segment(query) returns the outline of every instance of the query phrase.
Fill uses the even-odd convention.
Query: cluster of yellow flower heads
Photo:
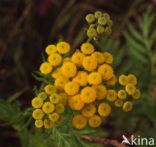
[[[64,111],[65,107],[63,106],[70,107],[74,111],[79,112],[72,118],[72,124],[75,128],[80,129],[84,128],[87,124],[93,128],[99,127],[102,122],[102,118],[106,117],[111,114],[112,104],[118,107],[122,107],[124,111],[129,112],[132,108],[132,103],[129,101],[123,101],[127,99],[127,93],[133,97],[134,99],[138,99],[140,96],[140,91],[135,88],[137,81],[136,77],[132,74],[127,75],[129,76],[121,75],[119,78],[119,83],[126,88],[118,91],[111,88],[117,83],[117,78],[111,65],[113,62],[113,57],[110,53],[106,52],[103,53],[95,50],[94,46],[90,43],[83,43],[80,48],[80,50],[78,50],[70,57],[64,57],[70,50],[70,45],[66,42],[62,41],[57,43],[56,45],[49,45],[45,50],[48,56],[47,61],[41,64],[40,69],[41,73],[46,74],[50,74],[54,81],[51,85],[46,85],[44,89],[45,91],[40,93],[37,97],[32,100],[32,105],[35,109],[33,113],[33,118],[36,119],[35,124],[38,127],[42,127],[43,125],[47,128],[52,128],[54,124],[60,122],[61,115]]]

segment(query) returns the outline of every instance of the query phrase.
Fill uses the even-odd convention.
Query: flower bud
[[[110,15],[107,13],[103,13],[103,17],[107,20],[110,20]]]
[[[101,17],[102,15],[102,13],[100,11],[96,11],[95,14],[95,18],[97,18],[97,19]]]
[[[101,25],[105,25],[107,22],[105,17],[101,17],[98,19],[98,23]]]
[[[93,28],[97,25],[93,24],[92,24],[88,27],[91,28]]]
[[[92,37],[91,38],[96,36],[97,34],[96,30],[93,28],[89,28],[87,32],[88,37]]]
[[[109,35],[112,33],[112,29],[110,27],[106,27],[105,32],[108,36]]]
[[[110,19],[107,23],[110,28],[113,24],[113,21],[111,20]]]
[[[100,25],[99,26],[98,24],[97,29],[98,34],[100,34],[104,33],[104,27]]]
[[[86,17],[86,21],[89,23],[93,23],[95,20],[95,18],[93,14],[88,14]]]

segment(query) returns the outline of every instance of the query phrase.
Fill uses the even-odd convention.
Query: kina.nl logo
[[[154,138],[143,138],[139,136],[134,137],[134,135],[131,135],[131,139],[130,137],[129,141],[125,135],[122,135],[123,141],[122,140],[121,144],[136,145],[154,146],[155,145],[155,141]]]

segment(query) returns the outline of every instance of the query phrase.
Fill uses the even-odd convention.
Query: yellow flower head
[[[108,103],[104,102],[100,104],[99,103],[98,109],[98,113],[101,115],[99,116],[106,117],[111,113],[111,107]]]
[[[115,101],[117,98],[117,92],[115,90],[111,89],[110,88],[107,92],[107,94],[106,99],[111,102]]]
[[[131,74],[129,74],[128,77],[128,83],[135,85],[137,84],[137,79],[135,75]]]
[[[88,55],[94,52],[95,49],[93,45],[89,43],[83,43],[81,46],[81,50],[84,54]]]
[[[71,58],[70,57],[66,57],[63,59],[63,63],[66,62],[71,62]]]
[[[135,93],[136,89],[136,87],[135,86],[131,84],[127,84],[125,88],[126,92],[130,95],[133,95]]]
[[[95,105],[91,104],[87,104],[89,105],[85,105],[85,106],[82,110],[82,115],[86,117],[91,117],[95,114],[96,110],[96,109]]]
[[[78,94],[74,96],[73,96],[68,99],[68,103],[71,109],[76,110],[81,110],[83,108],[84,104],[83,100],[82,102],[81,100],[81,96],[82,95]]]
[[[60,114],[64,112],[65,108],[63,104],[59,103],[61,104],[57,104],[55,110],[56,112]]]
[[[67,105],[68,95],[65,93],[61,93],[59,94],[60,98],[60,103],[62,103],[65,107]]]
[[[60,54],[56,53],[52,53],[48,58],[49,63],[53,66],[57,66],[61,64],[62,60],[62,56]]]
[[[70,50],[70,44],[64,41],[60,42],[58,42],[56,46],[57,47],[57,51],[61,54],[67,54]]]
[[[53,53],[56,53],[57,51],[56,46],[52,44],[50,45],[48,45],[45,50],[45,52],[49,55]]]
[[[80,129],[84,128],[86,126],[87,122],[86,118],[82,115],[80,114],[78,114],[74,116],[72,122],[72,124],[75,128]]]
[[[58,104],[60,101],[60,96],[56,93],[54,93],[50,95],[50,102],[52,102],[54,104]]]
[[[75,64],[71,62],[66,62],[64,63],[63,64],[63,65],[61,69],[62,71],[62,73],[65,77],[70,78],[75,76],[77,72],[77,68]]]
[[[134,94],[132,94],[133,99],[139,99],[141,94],[140,90],[138,89],[136,89]]]
[[[57,78],[62,75],[61,67],[58,67],[55,69],[54,70],[51,74],[52,77],[56,79]]]
[[[43,121],[41,120],[35,120],[35,125],[37,128],[41,128],[43,125]]]
[[[120,99],[116,99],[114,103],[115,106],[117,107],[121,107],[123,104],[123,100]]]
[[[92,116],[89,120],[89,126],[93,128],[99,127],[101,125],[102,119],[97,115]]]
[[[126,101],[123,105],[123,110],[126,112],[128,112],[132,110],[133,106],[132,102],[128,101]]]
[[[35,109],[32,114],[32,117],[35,119],[42,119],[44,115],[43,111],[40,109]]]
[[[67,84],[69,80],[66,78],[62,76],[58,76],[60,77],[56,78],[54,84],[57,89],[61,91],[63,91],[66,84],[66,82]]]
[[[74,64],[75,62],[75,65],[80,66],[82,66],[83,57],[84,59],[85,55],[84,54],[78,51],[76,52],[72,55],[71,60]]]
[[[85,70],[90,71],[92,71],[96,69],[97,67],[97,61],[95,60],[96,59],[90,56],[85,56],[87,57],[84,57],[82,64]]]
[[[113,62],[113,57],[110,53],[106,52],[103,53],[105,63],[110,64],[114,63]]]
[[[112,86],[114,86],[116,84],[117,80],[116,76],[114,74],[113,76],[110,80],[106,81],[105,81],[107,85]]]
[[[44,74],[49,74],[51,72],[53,68],[51,64],[47,62],[43,62],[40,67],[40,72]]]
[[[127,98],[127,94],[125,90],[119,90],[118,93],[118,98],[122,100]]]
[[[119,77],[119,81],[120,85],[126,86],[128,83],[128,77],[126,75],[122,75]]]
[[[48,129],[49,128],[53,128],[54,126],[54,122],[48,119],[45,119],[44,122],[44,127]]]
[[[49,115],[49,120],[52,120],[50,121],[55,122],[59,120],[59,114],[55,112]]]
[[[84,88],[81,90],[81,100],[85,103],[91,103],[95,101],[96,97],[96,92],[94,88],[88,86]]]
[[[44,89],[47,94],[50,95],[53,93],[55,93],[57,90],[55,86],[53,85],[51,85],[49,84],[45,86]]]
[[[40,92],[38,95],[38,97],[44,100],[47,98],[47,94],[44,92]]]
[[[114,73],[113,69],[110,65],[106,64],[102,64],[104,65],[100,65],[98,69],[98,72],[102,75],[103,79],[107,81],[108,80],[109,80],[113,77]]]
[[[91,85],[97,85],[101,83],[102,81],[102,77],[100,73],[96,72],[91,72],[88,76],[88,83]]]
[[[99,64],[103,64],[105,60],[103,54],[100,52],[94,51],[96,52],[93,52],[91,56],[96,59],[97,63]]]
[[[84,71],[78,71],[77,75],[76,76],[73,80],[75,82],[76,82],[81,86],[86,86],[88,82],[87,80],[88,74]]]
[[[95,99],[100,100],[101,100],[106,96],[107,92],[107,90],[105,86],[101,84],[99,85],[93,86],[93,87],[96,91],[97,98]]]
[[[48,114],[53,112],[55,108],[54,104],[53,104],[50,102],[45,102],[43,105],[42,110],[46,113]]]
[[[75,82],[68,82],[65,86],[65,92],[69,95],[74,95],[78,93],[79,89],[79,85]]]
[[[36,97],[32,99],[32,106],[35,108],[41,108],[43,104],[43,100],[40,98]]]

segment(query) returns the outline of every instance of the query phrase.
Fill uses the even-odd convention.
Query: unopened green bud
[[[105,17],[101,17],[98,19],[98,23],[101,25],[105,25],[107,22]]]
[[[93,28],[97,25],[93,24],[92,24],[88,27],[91,28]]]
[[[95,20],[95,18],[93,14],[88,14],[86,17],[86,21],[89,23],[93,23]]]
[[[111,20],[110,19],[107,23],[110,28],[113,24],[113,21]]]
[[[103,17],[107,20],[111,19],[110,18],[110,15],[107,13],[103,13]]]
[[[112,29],[110,27],[106,27],[105,32],[108,36],[109,35],[112,33]]]
[[[100,11],[96,11],[95,14],[95,18],[97,18],[97,19],[101,17],[102,15],[102,13]]]
[[[96,36],[97,34],[96,30],[93,28],[89,28],[87,32],[88,37],[92,37],[91,38]]]
[[[100,34],[104,33],[104,27],[100,25],[99,26],[98,24],[97,29],[98,34]]]
[[[96,42],[98,39],[97,35],[96,37],[93,37],[93,38]]]

